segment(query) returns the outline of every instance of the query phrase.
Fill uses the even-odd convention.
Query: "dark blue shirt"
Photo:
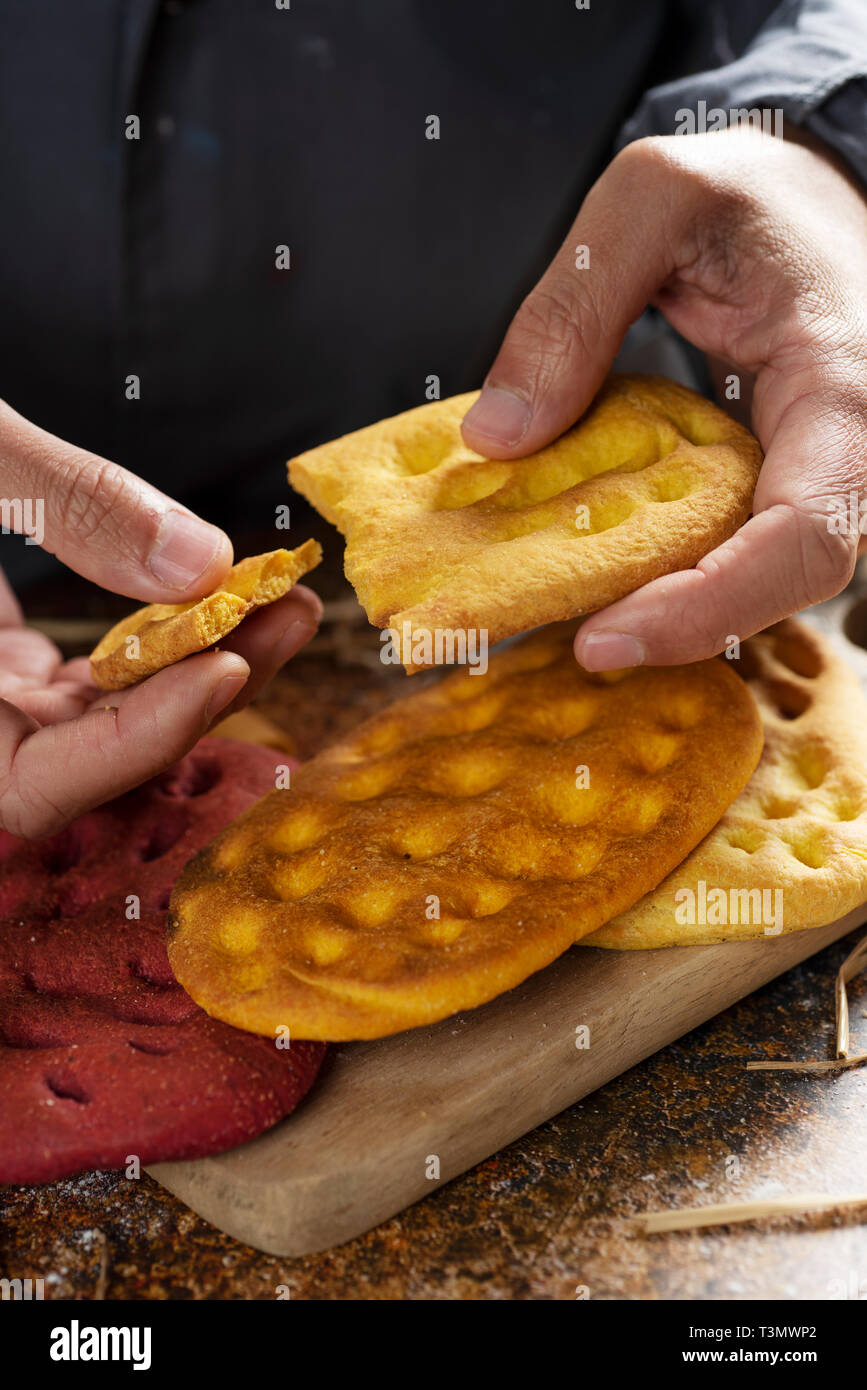
[[[282,460],[292,452],[423,400],[426,377],[439,375],[443,395],[478,385],[511,315],[558,245],[591,182],[623,138],[672,129],[677,108],[705,99],[725,105],[777,104],[824,135],[866,176],[863,74],[867,71],[865,0],[805,0],[776,7],[768,0],[590,0],[589,10],[566,0],[293,0],[288,10],[264,0],[0,0],[0,395],[45,428],[114,459],[219,520],[219,502],[255,492],[263,477],[283,485]],[[129,376],[140,379],[140,399],[127,400]],[[276,266],[279,245],[289,247],[289,269]],[[139,118],[140,139],[127,139],[130,115]]]

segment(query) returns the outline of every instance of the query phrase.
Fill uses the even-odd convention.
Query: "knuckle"
[[[732,630],[732,620],[723,601],[718,598],[714,601],[680,606],[677,611],[675,623],[664,620],[661,635],[666,642],[676,642],[678,650],[689,650],[691,660],[708,658],[722,651]],[[724,568],[715,555],[711,554],[703,558],[697,567],[710,583],[711,591],[724,589]]]
[[[669,145],[671,137],[665,137],[652,135],[640,138],[624,146],[616,155],[611,165],[612,171],[630,176],[639,175],[669,167],[670,163]]]
[[[515,322],[515,334],[518,341],[540,365],[547,361],[570,357],[581,350],[585,338],[599,329],[598,316],[591,301],[580,298],[577,292],[564,281],[551,279],[548,283],[541,283],[524,302],[518,312]]]
[[[610,166],[617,181],[611,195],[624,201],[641,201],[648,217],[667,227],[677,243],[680,268],[699,264],[719,293],[729,287],[740,275],[743,250],[742,228],[761,216],[761,199],[746,173],[739,176],[719,136],[670,136],[648,136],[624,147]]]
[[[0,791],[0,825],[9,833],[28,840],[43,839],[57,833],[66,827],[73,817],[54,804],[46,797],[32,791],[25,795],[10,785],[4,793]]]
[[[857,538],[833,530],[829,525],[829,511],[812,510],[796,512],[798,541],[797,560],[800,592],[806,604],[814,604],[834,596],[842,590],[852,577],[857,557]]]
[[[638,177],[653,185],[656,191],[662,179],[667,179],[679,202],[688,210],[690,206],[713,212],[713,217],[742,216],[744,209],[758,206],[762,201],[759,186],[741,152],[734,159],[731,146],[718,134],[693,136],[647,136],[625,147],[616,158],[613,165],[631,178]]]
[[[85,469],[71,460],[54,473],[55,491],[55,505],[60,526],[67,533],[72,533],[82,542],[90,541],[108,532],[126,549],[130,547],[124,541],[125,529],[119,517],[133,501],[129,496],[129,480],[123,469],[106,459],[90,458]],[[158,519],[151,509],[137,509],[136,524],[139,537],[143,528],[151,533],[150,540],[156,537]]]
[[[689,653],[689,660],[705,660],[716,655],[724,648],[729,628],[722,619],[709,616],[705,619],[684,615],[683,621],[677,632],[677,649],[679,653],[684,650]]]
[[[10,833],[25,839],[41,839],[57,833],[68,825],[82,808],[74,805],[70,796],[57,800],[52,797],[46,787],[33,778],[32,761],[24,755],[24,739],[3,755],[3,769],[0,773],[0,827]]]
[[[609,169],[620,178],[632,184],[646,185],[656,197],[663,193],[667,185],[673,186],[680,197],[719,181],[719,174],[701,146],[693,139],[683,137],[650,135],[637,140],[624,147],[615,157]]]
[[[105,527],[107,520],[122,499],[124,489],[122,479],[116,475],[120,472],[107,461],[93,460],[84,471],[71,464],[55,475],[57,486],[57,503],[61,523],[65,531],[74,531],[82,539],[89,539]]]

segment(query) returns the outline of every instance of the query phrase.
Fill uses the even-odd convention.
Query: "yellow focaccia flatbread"
[[[101,640],[90,656],[92,680],[102,690],[120,690],[194,653],[205,650],[233,630],[251,612],[284,596],[303,575],[315,567],[321,560],[321,548],[317,541],[309,540],[293,551],[283,549],[244,559],[230,569],[218,589],[202,599],[175,605],[153,604],[140,608],[114,626]],[[137,638],[137,647],[126,640],[131,637]]]
[[[288,1025],[292,1037],[329,1040],[380,1037],[473,1007],[511,988],[655,886],[702,838],[744,786],[760,755],[762,728],[749,688],[721,660],[590,677],[574,662],[571,631],[550,628],[493,657],[485,675],[462,671],[387,708],[293,773],[291,787],[273,792],[230,826],[182,872],[171,898],[168,951],[175,976],[209,1014],[245,1029],[273,1036]]]
[[[423,633],[486,632],[488,642],[600,608],[659,576],[691,566],[738,529],[748,516],[763,454],[751,434],[707,400],[670,381],[654,377],[611,376],[581,420],[553,444],[520,460],[488,460],[463,446],[459,425],[477,393],[436,401],[372,425],[300,455],[289,463],[290,482],[346,536],[345,571],[373,625],[392,628],[395,645],[409,672],[436,660],[449,644],[425,648]]]
[[[867,901],[867,704],[854,675],[815,629],[788,619],[744,643],[740,666],[759,707],[765,731],[764,753],[749,783],[691,855],[653,891],[580,944],[617,949],[636,949],[748,939],[826,925]]]

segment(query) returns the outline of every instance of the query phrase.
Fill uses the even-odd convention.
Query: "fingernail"
[[[601,631],[586,635],[581,642],[578,658],[584,668],[591,671],[617,670],[643,665],[646,659],[646,651],[642,643],[631,635],[610,631]]]
[[[156,540],[148,558],[149,568],[159,581],[173,588],[187,588],[202,575],[212,560],[221,542],[221,535],[217,529],[185,513],[170,510],[163,517]]]
[[[283,633],[275,646],[274,654],[278,664],[283,664],[309,641],[317,633],[317,625],[312,622],[301,620],[294,620]]]
[[[235,698],[246,683],[247,677],[240,675],[225,676],[217,686],[210,697],[206,710],[206,723],[210,724],[217,715]]]
[[[504,445],[513,445],[518,443],[527,431],[532,414],[527,403],[511,391],[487,385],[481,395],[465,416],[465,424],[470,425],[474,431]]]

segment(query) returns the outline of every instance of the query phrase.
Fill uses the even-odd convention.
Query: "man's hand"
[[[46,637],[25,627],[16,600],[0,574],[0,826],[16,834],[34,837],[55,833],[77,815],[145,781],[184,754],[219,718],[247,703],[283,663],[312,637],[322,612],[317,596],[302,586],[250,616],[214,651],[199,653],[122,692],[102,693],[91,685],[87,659],[66,662]],[[44,546],[74,570],[107,588],[147,602],[179,603],[209,593],[232,564],[232,548],[225,534],[120,467],[56,439],[0,404],[0,497],[41,500],[45,519]]]
[[[755,379],[751,423],[767,455],[755,494],[754,515],[737,534],[703,559],[694,569],[660,578],[585,620],[576,639],[576,656],[590,670],[703,659],[722,650],[730,634],[743,639],[772,622],[837,593],[852,577],[860,536],[830,532],[829,507],[844,508],[852,491],[863,498],[867,475],[867,203],[836,161],[813,148],[740,128],[720,134],[644,139],[624,148],[592,188],[560,253],[517,312],[479,398],[467,415],[462,430],[468,446],[492,458],[516,458],[544,446],[575,422],[596,393],[631,323],[652,303],[694,345]],[[575,269],[578,245],[590,248],[589,269]]]

